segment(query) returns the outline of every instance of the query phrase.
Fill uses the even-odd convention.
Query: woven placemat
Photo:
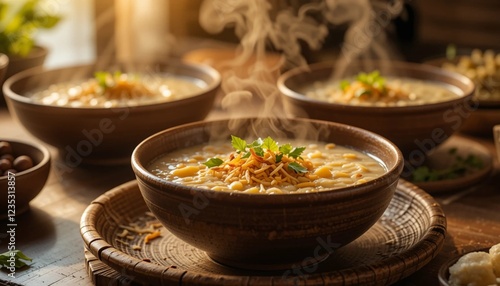
[[[369,231],[353,242],[339,249],[329,258],[318,265],[293,267],[278,271],[251,271],[232,268],[221,265],[213,261],[202,251],[178,239],[164,228],[160,227],[162,236],[146,244],[143,235],[134,235],[122,238],[123,230],[120,226],[134,224],[141,226],[154,225],[155,219],[148,211],[135,181],[124,184],[102,195],[93,202],[83,214],[81,222],[81,232],[88,250],[85,255],[88,272],[96,285],[132,285],[166,285],[296,285],[359,285],[385,285],[394,283],[418,270],[430,261],[439,251],[443,245],[446,231],[446,222],[442,209],[430,195],[412,184],[401,180],[393,199],[383,216]]]

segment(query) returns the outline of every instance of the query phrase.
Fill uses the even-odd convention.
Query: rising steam
[[[249,66],[248,76],[244,78],[238,77],[235,72],[229,71],[224,74],[223,90],[226,94],[221,103],[223,108],[237,115],[246,116],[255,116],[270,115],[276,112],[281,112],[281,103],[278,91],[276,87],[276,80],[281,69],[286,66],[306,65],[306,61],[302,56],[299,41],[305,41],[313,50],[321,47],[322,41],[327,34],[326,26],[318,23],[312,17],[308,16],[308,12],[319,7],[315,5],[305,4],[299,13],[294,13],[290,8],[279,11],[276,17],[272,18],[272,6],[268,0],[235,0],[231,1],[223,0],[205,0],[200,10],[200,23],[205,30],[212,33],[219,33],[226,27],[233,27],[236,34],[240,39],[238,54],[234,61],[226,63],[230,67]],[[282,60],[276,65],[270,67],[264,63],[269,45],[282,54]],[[256,60],[249,64],[251,58]]]
[[[404,0],[389,1],[385,0],[335,0],[311,1],[294,10],[291,5],[281,9],[270,4],[278,1],[264,0],[205,0],[201,6],[199,18],[201,26],[210,33],[218,33],[227,27],[232,27],[240,40],[238,55],[235,60],[225,64],[229,67],[249,66],[248,76],[242,78],[230,70],[223,74],[224,80],[222,86],[225,95],[221,103],[223,108],[237,115],[246,116],[272,116],[282,112],[282,103],[276,85],[276,79],[282,69],[308,65],[302,54],[301,43],[305,43],[313,50],[320,49],[328,32],[327,25],[346,25],[347,29],[335,70],[337,76],[341,76],[343,72],[353,59],[374,58],[387,59],[389,50],[386,41],[385,30],[392,18],[400,13]],[[267,51],[270,47],[282,55],[282,61],[277,65],[270,67],[264,64]],[[251,58],[257,59],[248,66]]]

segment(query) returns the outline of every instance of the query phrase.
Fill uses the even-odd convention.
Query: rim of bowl
[[[459,88],[464,93],[457,98],[445,101],[420,105],[394,106],[381,107],[377,106],[364,106],[336,103],[319,100],[308,97],[303,94],[289,88],[285,83],[291,78],[301,74],[310,73],[329,68],[333,71],[335,66],[335,62],[320,62],[301,67],[294,68],[282,74],[277,81],[277,86],[281,93],[290,98],[311,105],[323,105],[346,109],[346,108],[366,112],[381,113],[389,111],[394,112],[400,112],[404,113],[413,112],[419,113],[425,110],[440,109],[444,108],[464,100],[472,100],[475,88],[475,84],[467,77],[458,73],[447,71],[437,67],[426,64],[422,64],[409,62],[395,61],[371,60],[367,60],[366,63],[378,66],[388,65],[389,69],[394,68],[400,70],[405,70],[421,72],[436,75],[443,77],[450,78],[463,83],[466,90]],[[361,62],[354,62],[355,66],[366,62]],[[433,82],[439,82],[441,81],[431,80]],[[447,85],[458,86],[447,83]]]
[[[368,130],[340,123],[304,118],[296,118],[294,119],[284,119],[308,123],[334,125],[344,130],[358,134],[364,134],[382,143],[384,147],[380,147],[390,151],[396,158],[393,166],[386,166],[387,170],[384,174],[370,181],[360,184],[337,189],[332,189],[310,193],[288,194],[252,194],[232,192],[224,192],[181,185],[156,176],[147,170],[138,157],[138,152],[147,144],[153,140],[158,140],[165,135],[181,129],[189,129],[214,124],[218,124],[230,121],[232,119],[224,119],[204,121],[198,121],[177,126],[164,130],[150,136],[137,145],[132,154],[131,159],[131,165],[133,170],[137,177],[149,182],[158,182],[158,185],[168,186],[170,191],[182,195],[192,194],[194,191],[204,193],[208,198],[222,201],[227,200],[228,202],[242,204],[255,204],[255,200],[262,204],[297,203],[303,204],[305,202],[327,202],[326,198],[343,198],[352,196],[352,192],[361,193],[371,191],[371,188],[386,184],[389,182],[398,180],[403,168],[403,155],[396,145],[384,137]],[[267,119],[264,117],[246,117],[236,119],[250,121],[254,120]],[[250,202],[248,198],[256,198]],[[396,178],[391,180],[392,176]]]
[[[41,161],[36,165],[26,170],[16,173],[15,172],[16,177],[22,176],[29,173],[33,172],[41,168],[50,162],[51,156],[49,151],[44,145],[34,142],[19,139],[1,138],[0,137],[0,141],[5,141],[11,143],[16,143],[25,145],[30,147],[39,151],[43,154],[43,157]],[[0,177],[2,179],[8,176],[5,175]]]
[[[9,58],[6,54],[0,53],[0,69],[3,69],[7,67],[9,63]]]
[[[88,68],[90,72],[97,70],[95,64],[79,65],[72,66],[53,69],[41,69],[40,67],[36,67],[25,70],[13,75],[6,80],[3,86],[3,94],[10,99],[17,102],[34,106],[41,106],[61,110],[65,109],[70,110],[75,110],[91,112],[95,112],[109,110],[126,110],[131,108],[139,110],[144,109],[149,109],[155,107],[167,105],[174,105],[188,103],[195,100],[201,96],[204,96],[207,92],[215,90],[221,85],[221,75],[217,70],[208,65],[202,64],[192,63],[176,60],[172,60],[167,62],[159,62],[158,64],[168,67],[172,66],[177,67],[182,66],[198,70],[208,75],[213,80],[205,87],[191,96],[184,98],[171,101],[160,102],[149,104],[142,104],[134,106],[122,106],[109,108],[101,107],[75,107],[48,105],[34,102],[26,96],[18,94],[11,89],[12,85],[21,80],[35,76],[42,75],[49,72],[54,73],[62,73],[65,71],[73,69],[84,69]],[[55,83],[50,83],[47,85],[59,83],[63,83],[65,81],[59,81]],[[195,78],[197,77],[187,76],[190,77]],[[84,80],[87,78],[81,78]]]

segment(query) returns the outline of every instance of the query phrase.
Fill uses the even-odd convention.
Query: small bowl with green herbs
[[[454,137],[431,152],[424,162],[407,162],[403,177],[428,192],[434,194],[444,193],[452,191],[462,190],[480,184],[487,179],[491,172],[493,167],[493,160],[489,151],[483,146],[477,142],[461,137]]]
[[[436,147],[457,131],[472,111],[472,98],[474,91],[474,83],[466,77],[457,73],[446,71],[432,66],[406,62],[369,61],[365,62],[355,62],[335,79],[335,63],[329,62],[316,63],[306,67],[293,69],[283,74],[279,79],[277,84],[285,100],[287,110],[291,115],[343,123],[367,129],[384,136],[396,144],[407,158],[424,156],[431,150]]]
[[[10,111],[29,132],[44,142],[57,148],[66,167],[73,168],[83,163],[94,164],[105,164],[128,163],[133,148],[143,139],[163,129],[184,123],[204,119],[210,111],[220,84],[220,74],[209,66],[172,61],[153,65],[131,64],[119,64],[106,66],[86,65],[41,71],[32,69],[17,74],[6,81],[3,90]]]

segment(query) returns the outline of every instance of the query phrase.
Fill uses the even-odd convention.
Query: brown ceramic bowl
[[[294,265],[306,265],[320,261],[336,249],[352,241],[368,230],[381,216],[391,200],[403,165],[403,157],[396,146],[380,136],[368,131],[337,123],[304,119],[281,119],[244,118],[237,119],[191,123],[166,130],[150,137],[137,146],[132,156],[132,165],[142,194],[149,208],[168,230],[181,239],[205,252],[215,261],[235,267],[264,270],[289,268]],[[230,140],[230,135],[256,137],[297,138],[331,142],[366,152],[379,159],[389,170],[380,177],[366,183],[339,189],[306,194],[267,195],[221,192],[185,186],[159,178],[148,171],[147,166],[157,157],[181,148],[208,143],[211,139]]]
[[[0,53],[0,82],[3,83],[3,81],[4,77],[5,77],[9,62],[9,59],[7,55],[3,54]]]
[[[440,268],[438,273],[439,285],[444,286],[453,286],[451,285],[449,280],[450,276],[450,270],[449,272],[450,267],[457,263],[459,259],[463,256],[473,252],[484,252],[488,253],[489,251],[489,247],[487,248],[483,248],[469,251],[456,256],[452,257],[445,262]]]
[[[10,176],[0,176],[0,187],[3,193],[0,202],[0,219],[3,219],[12,214],[13,208],[8,205],[15,205],[15,215],[19,215],[29,209],[29,202],[38,195],[46,183],[50,170],[51,160],[49,151],[41,144],[14,139],[1,138],[0,141],[6,141],[10,143],[15,157],[22,155],[28,155],[33,161],[33,167]],[[8,197],[10,190],[15,191],[14,197]],[[8,188],[14,186],[14,190]]]
[[[48,54],[48,49],[44,47],[40,46],[34,46],[30,53],[27,56],[23,57],[9,55],[9,63],[8,67],[5,72],[5,77],[0,81],[3,85],[4,81],[13,75],[18,73],[24,70],[33,68],[37,67],[41,69],[43,65]],[[5,106],[5,100],[3,95],[3,91],[0,90],[0,95],[2,95],[0,99],[0,105]]]
[[[477,108],[464,123],[460,130],[462,132],[474,136],[491,137],[492,133],[491,131],[494,125],[500,124],[500,99],[491,99],[487,100],[483,99],[475,99],[476,101]],[[451,60],[445,57],[438,57],[425,61],[425,63],[441,68],[446,63],[450,63],[454,64],[458,63],[460,56],[467,55],[468,57],[471,53],[471,50],[466,50],[458,53],[458,56],[452,59]]]
[[[474,85],[467,77],[455,73],[447,72],[435,67],[419,64],[403,62],[370,62],[366,66],[358,63],[352,64],[346,73],[347,77],[363,71],[369,72],[375,69],[379,70],[383,76],[390,76],[405,77],[438,83],[460,91],[462,95],[456,99],[438,103],[414,106],[380,107],[346,105],[317,100],[307,97],[302,93],[304,88],[310,87],[314,82],[323,82],[331,79],[333,64],[325,62],[311,65],[304,68],[297,68],[284,73],[279,79],[277,85],[284,96],[288,111],[295,116],[339,122],[363,128],[379,134],[387,138],[398,146],[406,157],[415,160],[421,160],[425,154],[443,142],[461,127],[474,108],[472,101]]]
[[[206,86],[193,96],[174,101],[128,107],[96,108],[81,108],[63,107],[34,103],[27,95],[30,91],[44,89],[53,84],[67,82],[72,80],[80,82],[93,77],[95,71],[106,69],[102,67],[90,66],[78,66],[52,70],[41,71],[32,69],[17,74],[7,80],[4,86],[4,91],[9,109],[21,123],[30,133],[46,143],[55,147],[60,151],[60,156],[67,167],[73,168],[83,163],[92,164],[106,164],[129,163],[130,155],[136,145],[147,137],[161,130],[177,125],[193,121],[204,119],[210,111],[217,91],[220,85],[220,77],[217,71],[207,66],[190,64],[179,62],[171,62],[154,66],[124,66],[119,69],[123,72],[135,72],[139,71],[165,73],[204,82]]]

